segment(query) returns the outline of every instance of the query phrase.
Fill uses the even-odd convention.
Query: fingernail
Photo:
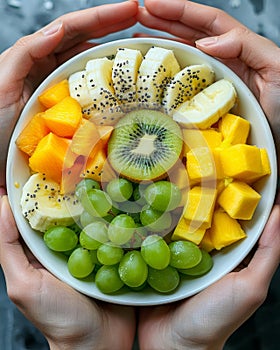
[[[207,37],[200,39],[196,41],[195,42],[196,45],[203,46],[210,46],[217,43],[218,39],[218,37],[216,36],[214,37]]]
[[[47,36],[48,35],[52,35],[58,32],[61,28],[63,24],[61,21],[57,21],[59,22],[52,23],[44,28],[42,29],[42,33]]]

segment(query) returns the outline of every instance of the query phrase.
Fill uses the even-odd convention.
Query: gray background
[[[29,34],[43,26],[58,16],[67,12],[84,8],[118,1],[86,0],[0,0],[0,52],[12,45],[19,37]],[[280,271],[278,270],[273,279],[267,299],[261,308],[238,330],[231,336],[226,345],[224,350],[279,350],[280,308]],[[49,349],[44,338],[22,315],[8,299],[3,274],[0,267],[0,350],[23,350],[27,349],[42,350]],[[269,38],[279,45],[280,41],[280,24],[279,20],[280,10],[280,4],[279,0],[206,0],[197,2],[214,6],[225,10],[255,31]],[[144,30],[139,24],[132,28],[117,34],[113,34],[101,39],[100,42],[131,36],[131,32]]]

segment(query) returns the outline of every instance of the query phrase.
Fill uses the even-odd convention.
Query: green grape
[[[213,266],[213,260],[210,254],[204,250],[202,248],[201,250],[202,256],[201,260],[198,264],[191,268],[185,269],[180,269],[179,272],[186,275],[193,276],[200,276],[205,274],[210,271]]]
[[[111,294],[117,291],[122,288],[124,284],[122,280],[120,278],[118,271],[118,267],[115,265],[103,265],[103,266],[99,268],[96,274],[95,279],[96,286],[100,289],[100,291],[106,294]]]
[[[63,226],[54,226],[56,227],[49,228],[44,234],[43,238],[45,243],[48,247],[50,249],[54,251],[58,251],[63,252],[71,250],[75,248],[78,243],[78,237],[76,233],[71,229],[67,227]]]
[[[170,266],[168,266],[164,269],[160,270],[149,267],[149,269],[147,281],[150,286],[155,290],[162,293],[168,293],[174,291],[178,286],[180,282],[180,276],[177,270]]]
[[[115,217],[122,212],[117,208],[114,206],[112,206],[112,207],[106,216],[103,217],[103,219],[107,222],[111,222],[113,219]]]
[[[94,264],[97,265],[101,266],[102,265],[98,259],[97,256],[97,250],[89,250],[90,255]]]
[[[80,201],[85,210],[91,215],[97,217],[102,217],[106,216],[112,207],[112,201],[108,194],[105,192],[99,189],[91,189],[81,195]]]
[[[91,215],[85,210],[84,210],[80,216],[80,220],[79,218],[82,227],[84,227],[97,220],[97,218],[96,217]]]
[[[111,242],[116,243],[114,244],[121,245],[127,243],[131,238],[134,232],[136,225],[133,219],[133,218],[126,214],[119,214],[113,219],[109,225],[108,232],[108,236]]]
[[[122,258],[119,264],[119,269],[118,269],[121,280],[129,287],[138,287],[142,285],[146,281],[148,274],[148,268],[140,252],[136,250],[133,250],[126,253]]]
[[[77,278],[83,278],[88,276],[94,269],[95,265],[88,250],[83,248],[78,248],[73,251],[68,260],[68,269],[72,276],[76,277]]]
[[[92,189],[100,189],[100,184],[96,181],[92,179],[82,179],[77,185],[75,191],[75,195],[80,199],[83,194],[88,191]]]
[[[106,265],[114,265],[119,263],[124,253],[123,249],[121,247],[115,246],[111,244],[103,244],[98,248],[97,253],[97,258],[100,262],[101,264]]]
[[[140,222],[140,213],[142,209],[143,208],[136,203],[136,202],[131,201],[127,201],[125,202],[119,203],[118,209],[119,208],[123,213],[127,214],[133,218],[135,222]]]
[[[148,204],[153,208],[160,211],[170,211],[176,209],[179,205],[181,201],[181,197],[182,197],[180,189],[173,183],[168,181],[162,181],[158,181],[148,186],[144,192],[144,196]]]
[[[146,237],[143,242],[141,246],[141,253],[143,258],[147,264],[151,267],[155,269],[162,269],[166,268],[169,264],[170,260],[170,251],[169,247],[163,238],[157,235],[151,235],[147,237]]]
[[[128,180],[123,178],[115,178],[109,182],[106,188],[107,193],[108,193],[112,200],[118,202],[123,202],[128,200],[131,196],[133,192],[133,187],[132,183]]]
[[[178,269],[186,269],[191,268],[195,266],[200,262],[202,258],[202,254],[201,251],[197,245],[192,242],[188,241],[175,241],[171,243],[170,242],[169,246],[171,254],[170,261],[170,265]]]
[[[163,212],[156,210],[151,207],[147,206],[145,206],[142,210],[140,214],[140,219],[143,226],[147,226],[147,228],[151,231],[156,232],[160,232],[167,229],[171,227],[172,222],[172,218],[170,212]]]
[[[135,188],[134,188],[132,196],[134,200],[138,205],[142,206],[147,203],[146,202],[144,195],[144,191],[147,186],[146,184],[135,184]]]
[[[92,250],[98,249],[98,248],[102,243],[106,243],[108,240],[108,230],[107,226],[104,222],[100,221],[96,221],[88,225],[81,231],[79,239],[81,246],[87,249]]]

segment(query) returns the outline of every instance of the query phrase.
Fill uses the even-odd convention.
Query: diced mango
[[[107,182],[111,180],[111,179],[115,177],[115,174],[108,162],[107,160],[107,156],[105,150],[101,148],[97,150],[97,151],[92,158],[88,158],[88,159],[81,175],[81,177],[94,179],[95,180],[99,182]]]
[[[32,155],[40,140],[49,133],[49,129],[46,124],[44,118],[42,117],[43,113],[37,113],[37,114],[32,117],[32,118],[21,132],[18,137],[16,141],[16,144],[19,149],[24,152],[30,156]]]
[[[225,212],[220,209],[214,211],[212,223],[211,227],[207,231],[210,237],[210,241],[213,245],[215,249],[219,250],[236,242],[246,237],[246,234],[237,220],[232,218]]]
[[[206,230],[205,228],[197,227],[192,227],[183,216],[179,221],[171,237],[172,240],[188,240],[198,245],[201,241],[204,235]]]
[[[217,199],[218,203],[231,217],[235,219],[250,220],[252,217],[261,197],[261,195],[257,192],[249,185],[243,182],[237,181],[233,181],[225,188]]]
[[[88,120],[83,118],[80,124],[80,125],[75,132],[72,138],[71,146],[71,150],[78,155],[89,156],[90,154],[97,145],[99,141],[99,144],[101,139],[96,125],[92,122]]]
[[[184,129],[182,130],[184,143],[183,150],[183,155],[186,156],[186,153],[190,150],[194,148],[201,147],[208,147],[212,149],[213,148],[217,147],[221,144],[222,140],[222,134],[218,131],[215,129],[210,128],[210,129],[203,130],[195,129]]]
[[[233,177],[242,181],[246,181],[246,179],[261,173],[262,171],[262,166],[260,150],[258,147],[252,145],[244,144],[237,144],[232,146],[221,149],[220,154],[220,159],[223,169],[225,176],[229,177]]]
[[[64,80],[60,81],[44,91],[38,98],[39,101],[44,107],[49,108],[53,106],[62,100],[66,97],[70,95],[69,90],[68,80],[64,79]]]
[[[267,175],[270,175],[271,173],[270,163],[267,151],[263,148],[260,148],[261,162],[262,166],[261,173],[252,175],[253,176],[248,176],[248,178],[246,178],[246,182],[250,184],[251,184],[257,181],[263,177]]]
[[[183,213],[184,218],[186,219],[189,224],[193,227],[209,228],[211,225],[212,217],[215,205],[217,192],[216,188],[204,187],[199,186],[195,186],[189,191],[187,195],[187,199]]]
[[[203,249],[208,252],[210,252],[214,250],[215,248],[210,236],[210,229],[207,229],[199,245],[201,249]]]
[[[250,128],[250,123],[245,119],[239,116],[230,113],[226,113],[220,120],[218,125],[219,129],[219,130],[222,134],[224,139],[226,139],[230,144],[246,143],[249,134]]]
[[[43,138],[39,143],[31,157],[29,159],[29,165],[32,171],[42,173],[44,173],[48,179],[49,178],[59,183],[61,182],[62,170],[66,167],[71,167],[74,163],[74,159],[71,154],[68,158],[69,140],[60,137],[51,132]]]
[[[186,159],[186,166],[189,177],[191,182],[195,184],[201,181],[215,181],[217,177],[216,171],[216,167],[213,155],[211,151],[208,147],[199,147],[191,150],[187,152]]]
[[[78,102],[74,99],[72,97],[68,96],[61,101],[50,108],[46,110],[43,116],[48,127],[52,132],[59,136],[64,137],[72,137],[79,125],[82,119],[82,114],[81,107]]]
[[[171,182],[175,183],[181,190],[186,189],[184,188],[189,187],[189,179],[186,167],[185,166],[180,159],[168,173],[168,176]]]

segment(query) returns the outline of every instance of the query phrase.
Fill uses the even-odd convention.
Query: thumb
[[[261,69],[265,66],[270,66],[275,60],[274,55],[279,56],[279,47],[271,41],[253,32],[246,27],[240,26],[241,27],[236,27],[224,34],[217,36],[203,38],[196,41],[196,47],[208,54],[221,59],[235,59],[237,58],[250,67],[256,70]]]
[[[17,84],[21,81],[26,78],[35,62],[45,57],[54,51],[59,44],[63,37],[64,33],[63,23],[59,21],[55,21],[41,30],[20,39],[10,48],[3,53],[0,58],[1,70],[0,77],[1,81],[10,82],[5,87],[5,91],[9,85],[11,92],[14,92],[13,83]]]

